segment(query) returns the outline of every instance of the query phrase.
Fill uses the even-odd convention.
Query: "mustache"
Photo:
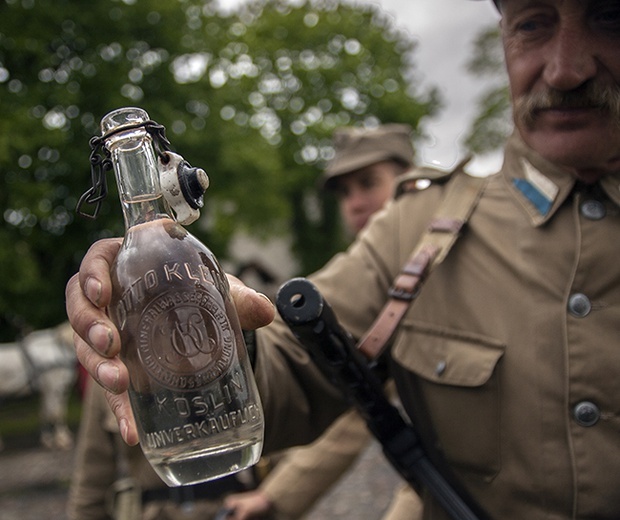
[[[596,109],[611,116],[614,121],[620,126],[620,85],[602,85],[598,83],[587,83],[578,88],[570,91],[561,91],[553,89],[537,92],[532,92],[521,97],[515,101],[514,108],[515,121],[520,122],[530,127],[534,124],[539,111],[549,109],[560,109],[583,108]]]

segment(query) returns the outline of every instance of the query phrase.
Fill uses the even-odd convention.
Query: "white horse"
[[[67,424],[67,410],[70,393],[77,377],[77,361],[72,344],[72,332],[67,322],[56,327],[33,332],[25,336],[22,340],[17,342],[0,344],[0,403],[7,399],[31,395],[38,392],[41,399],[40,417],[41,423],[41,442],[46,448],[68,450],[73,446],[73,435]]]

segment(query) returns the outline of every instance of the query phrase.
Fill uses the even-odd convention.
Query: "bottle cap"
[[[190,224],[199,218],[200,214],[199,209],[203,207],[203,196],[209,185],[209,177],[203,169],[191,167],[180,155],[166,150],[158,160],[160,172],[160,181],[162,194],[174,212],[178,222],[184,225]]]

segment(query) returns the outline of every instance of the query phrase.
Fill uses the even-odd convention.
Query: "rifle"
[[[390,403],[384,394],[381,380],[355,347],[355,342],[350,334],[341,327],[331,307],[312,283],[304,278],[294,278],[281,286],[276,297],[276,306],[283,319],[297,338],[308,351],[319,368],[353,403],[366,422],[369,429],[381,444],[386,458],[409,484],[426,487],[453,520],[478,520],[482,518],[474,513],[470,507],[448,482],[428,458],[413,427],[405,421],[396,407]]]

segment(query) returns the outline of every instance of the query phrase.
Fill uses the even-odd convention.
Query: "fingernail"
[[[90,277],[86,280],[85,287],[85,293],[87,297],[93,304],[98,305],[101,297],[101,293],[102,287],[101,282],[94,278]]]
[[[122,437],[125,442],[127,442],[128,438],[128,421],[124,418],[120,420],[119,425],[119,429]]]
[[[91,326],[88,332],[88,338],[90,345],[103,355],[107,355],[113,340],[113,335],[111,330],[106,326],[97,322]]]
[[[273,303],[269,297],[265,294],[260,292],[257,292],[258,295],[262,297],[266,300],[272,305],[273,305]]]
[[[117,390],[119,379],[119,370],[116,366],[111,363],[107,362],[103,362],[98,365],[96,373],[98,381],[106,388],[112,392],[116,392]]]

